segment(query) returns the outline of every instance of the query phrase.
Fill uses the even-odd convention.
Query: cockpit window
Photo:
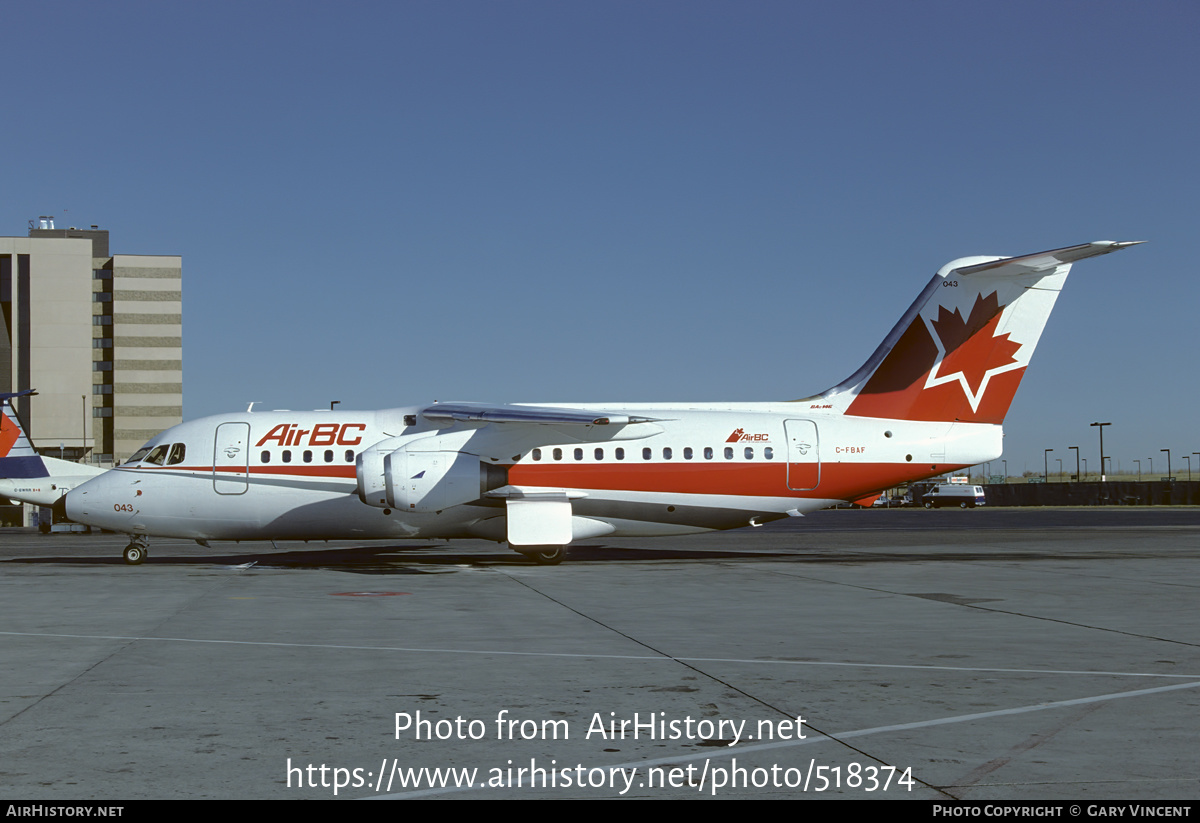
[[[145,455],[149,453],[149,447],[143,447],[134,453],[129,459],[125,461],[124,465],[132,465],[140,462]]]
[[[184,460],[186,449],[184,443],[177,443],[171,445],[169,456],[167,460],[167,465],[172,465],[182,463]]]
[[[167,455],[169,448],[169,444],[163,444],[153,448],[150,453],[146,457],[143,462],[152,465],[162,465]]]

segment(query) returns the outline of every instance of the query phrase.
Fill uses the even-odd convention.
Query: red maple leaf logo
[[[978,295],[968,318],[964,320],[959,310],[948,311],[945,306],[939,307],[939,316],[932,323],[945,353],[938,371],[940,380],[961,373],[973,405],[978,402],[980,391],[988,372],[1019,362],[1013,355],[1021,348],[1021,344],[1010,340],[1008,333],[996,336],[996,331],[1003,307],[999,304],[997,292],[986,296]]]

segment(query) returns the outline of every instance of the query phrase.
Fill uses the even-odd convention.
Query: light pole
[[[1080,482],[1080,472],[1079,465],[1080,459],[1078,446],[1071,446],[1068,448],[1076,451],[1077,465],[1076,482]]]
[[[1137,464],[1138,468],[1138,478],[1140,481],[1141,477],[1141,471],[1140,460],[1135,458],[1134,462]]]
[[[1100,455],[1101,483],[1105,482],[1106,478],[1104,472],[1104,459],[1103,436],[1103,427],[1106,426],[1111,425],[1111,422],[1094,422],[1089,425],[1096,427],[1099,427]]]
[[[1087,462],[1086,458],[1082,458],[1083,466],[1083,471],[1085,478],[1087,474]]]
[[[1184,455],[1184,459],[1188,461],[1188,482],[1190,483],[1192,479],[1191,472],[1190,455]]]
[[[1060,482],[1061,482],[1063,471],[1062,462],[1062,458],[1056,458],[1058,465],[1059,470],[1058,473],[1060,477]]]
[[[1054,450],[1052,449],[1045,449],[1044,458],[1044,482],[1048,483],[1048,454]]]
[[[1002,461],[1004,468],[1004,472],[1005,478],[1004,482],[1007,483],[1008,472],[1007,469],[1007,462],[1006,460],[1002,460]]]
[[[1160,451],[1167,453],[1168,465],[1167,479],[1170,480],[1172,476],[1171,465],[1171,455],[1169,449],[1160,449]]]

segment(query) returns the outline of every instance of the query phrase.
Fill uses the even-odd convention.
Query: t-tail
[[[43,456],[36,451],[21,424],[12,404],[13,398],[37,394],[32,390],[13,393],[0,393],[0,495],[25,502],[40,505],[51,505],[69,489],[105,471],[96,467]]]
[[[1002,423],[1073,262],[1127,248],[1142,241],[1119,242],[1101,241],[1016,257],[968,257],[955,260],[941,268],[866,363],[849,378],[816,398],[852,416],[915,420],[998,424]]]

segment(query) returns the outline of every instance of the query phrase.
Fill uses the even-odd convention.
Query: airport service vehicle
[[[654,536],[753,526],[851,501],[868,506],[884,489],[999,458],[1003,420],[1073,262],[1133,246],[1130,242],[1101,241],[1016,257],[965,257],[939,269],[866,363],[839,385],[800,400],[774,402],[502,405],[454,402],[376,411],[252,412],[214,416],[173,427],[154,438],[124,464],[71,489],[56,504],[71,520],[131,535],[123,556],[131,565],[144,561],[150,536],[193,539],[206,546],[213,540],[486,538],[500,542],[544,565],[558,563],[573,541],[609,536]]]
[[[948,506],[957,506],[961,508],[972,508],[986,504],[985,492],[982,486],[957,483],[947,483],[936,486],[922,496],[922,503],[926,509]]]

